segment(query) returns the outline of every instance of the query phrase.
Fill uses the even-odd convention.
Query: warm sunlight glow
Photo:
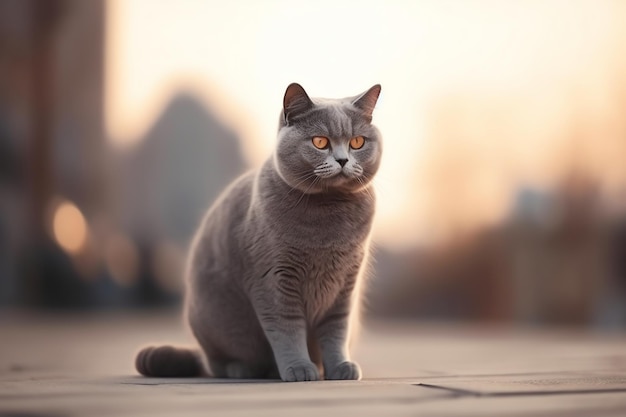
[[[173,95],[182,90],[193,91],[216,116],[242,137],[246,145],[242,147],[251,166],[258,166],[274,147],[278,113],[287,84],[298,81],[312,96],[340,97],[355,95],[380,82],[383,90],[373,118],[385,138],[384,159],[377,179],[379,211],[375,227],[376,241],[396,247],[441,237],[451,229],[465,229],[498,221],[509,213],[520,183],[548,187],[564,175],[564,169],[577,162],[571,151],[573,120],[583,129],[606,128],[605,136],[584,142],[585,168],[614,184],[625,179],[618,156],[624,150],[619,131],[610,123],[618,123],[618,101],[614,83],[625,67],[624,54],[623,4],[618,1],[559,0],[542,2],[477,0],[473,1],[364,1],[357,3],[350,0],[294,1],[280,0],[227,2],[214,0],[192,1],[112,0],[108,2],[106,120],[111,142],[123,148],[139,142]]]
[[[76,205],[68,201],[61,201],[54,210],[52,224],[52,228],[54,239],[62,249],[73,255],[79,254],[86,244],[88,233],[87,224],[84,217]]]

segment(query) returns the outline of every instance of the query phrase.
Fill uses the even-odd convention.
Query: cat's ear
[[[283,105],[283,111],[285,123],[288,124],[292,118],[307,111],[313,107],[313,103],[302,86],[296,83],[292,83],[287,88],[284,96]]]
[[[356,97],[352,102],[353,105],[362,111],[363,115],[371,122],[373,112],[380,94],[381,88],[380,84],[376,84],[368,90],[362,94]]]

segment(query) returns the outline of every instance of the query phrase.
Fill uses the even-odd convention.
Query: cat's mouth
[[[366,183],[365,179],[354,173],[342,170],[332,175],[323,177],[319,179],[320,188],[326,190],[333,189],[346,192],[354,192],[362,188]]]
[[[366,186],[369,181],[364,177],[362,168],[360,166],[352,167],[336,167],[322,166],[313,171],[314,176],[310,183],[301,185],[309,192],[316,193],[329,191],[331,190],[351,193],[359,190]]]
[[[344,170],[340,170],[330,173],[326,173],[322,175],[317,174],[317,177],[324,181],[332,182],[335,181],[345,182],[345,180],[354,179],[355,175],[351,173]]]

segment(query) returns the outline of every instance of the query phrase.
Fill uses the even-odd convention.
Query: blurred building
[[[60,1],[9,1],[0,3],[0,90],[0,118],[2,125],[0,143],[10,151],[6,153],[12,175],[4,185],[6,192],[1,201],[5,239],[11,244],[2,268],[5,272],[0,277],[1,286],[6,289],[4,301],[40,304],[54,303],[55,294],[64,302],[79,298],[80,287],[69,263],[44,261],[64,254],[49,240],[50,212],[55,196],[62,195],[80,205],[86,213],[92,213],[106,204],[106,153],[102,121],[103,79],[104,5],[100,2]]]
[[[598,184],[585,176],[573,175],[557,188],[549,191],[530,188],[520,189],[513,209],[502,223],[468,232],[460,232],[441,244],[394,254],[384,252],[380,253],[380,279],[373,282],[370,294],[371,313],[395,317],[416,317],[453,320],[514,321],[534,324],[551,323],[619,328],[626,326],[626,276],[624,247],[626,211],[609,213],[599,197]]]
[[[130,306],[169,303],[179,299],[183,257],[186,245],[208,205],[225,185],[245,169],[237,136],[224,126],[191,94],[182,93],[173,100],[136,149],[114,150],[108,143],[104,126],[104,91],[106,2],[66,0],[32,1],[8,0],[0,3],[0,305],[66,307]]]

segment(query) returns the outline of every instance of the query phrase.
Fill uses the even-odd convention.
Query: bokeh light
[[[53,236],[58,245],[64,250],[72,255],[76,255],[80,253],[86,245],[88,237],[88,227],[84,216],[75,204],[66,200],[62,200],[55,204],[54,212],[52,222],[52,226]]]

